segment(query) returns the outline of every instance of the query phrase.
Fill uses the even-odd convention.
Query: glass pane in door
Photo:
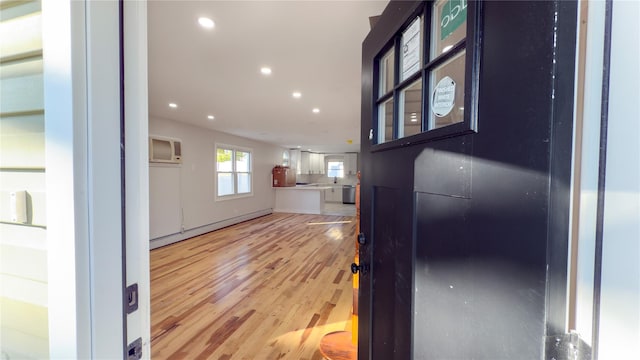
[[[378,143],[383,143],[389,141],[393,139],[393,108],[394,102],[393,97],[378,106]]]
[[[422,77],[419,80],[413,83],[407,88],[401,91],[400,96],[400,103],[402,107],[400,113],[400,124],[398,137],[405,137],[417,134],[422,131]]]
[[[400,58],[400,81],[403,81],[421,69],[422,61],[422,38],[423,40],[422,31],[422,17],[417,17],[407,28],[402,34]]]
[[[450,51],[456,43],[466,38],[467,0],[440,0],[435,3],[433,10],[432,26],[431,53],[430,59],[433,59],[446,52]]]
[[[434,129],[456,123],[462,122],[464,118],[464,99],[465,77],[465,65],[466,53],[463,51],[451,59],[434,69],[430,75],[430,89],[431,91],[429,107],[429,129]]]
[[[380,60],[379,67],[379,97],[389,92],[393,89],[394,85],[394,74],[395,70],[394,65],[394,50],[390,49]]]

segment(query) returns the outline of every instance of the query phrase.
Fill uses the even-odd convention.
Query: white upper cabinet
[[[300,159],[300,174],[325,174],[324,154],[312,153],[302,151]]]
[[[289,149],[290,155],[290,161],[289,166],[296,169],[296,174],[301,174],[301,168],[300,170],[301,160],[301,151],[297,149],[291,149],[290,151]]]
[[[346,153],[344,159],[344,163],[345,175],[353,175],[357,174],[358,168],[358,159],[357,153]]]
[[[299,173],[302,174],[310,174],[310,157],[311,153],[304,151],[303,150],[300,154],[300,160]]]
[[[327,170],[325,160],[327,155],[319,153],[314,153],[303,151],[299,153],[297,164],[297,174],[325,175]],[[344,154],[329,154],[330,159],[336,159],[344,161],[344,175],[356,175],[358,170],[358,153],[346,153]],[[297,154],[292,151],[290,156],[293,162]]]
[[[312,174],[323,174],[325,173],[325,169],[324,154],[312,153],[311,156],[311,168]]]

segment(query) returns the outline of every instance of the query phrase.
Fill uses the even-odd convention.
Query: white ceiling
[[[359,151],[361,52],[361,45],[369,30],[369,17],[379,15],[388,1],[156,1],[148,2],[149,116],[170,119],[291,148],[298,147],[324,152]],[[197,21],[202,15],[216,22],[212,30],[203,29]],[[266,77],[259,72],[262,66],[272,67],[272,74]],[[301,99],[293,99],[292,91],[301,91]],[[170,101],[179,105],[175,110],[168,107]],[[208,120],[206,115],[215,115],[215,121]],[[316,106],[321,113],[311,113]]]

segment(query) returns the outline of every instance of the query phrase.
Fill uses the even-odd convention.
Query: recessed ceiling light
[[[295,98],[301,98],[301,93],[299,92],[293,92],[292,95]]]
[[[213,120],[216,118],[212,115],[208,115],[207,117],[209,120]]]
[[[198,22],[202,27],[210,29],[214,27],[215,25],[215,23],[211,19],[204,17],[200,17],[198,20]]]
[[[173,108],[177,108],[177,104],[175,103],[169,103],[169,107]]]
[[[314,113],[319,113],[320,111],[320,109],[318,108],[313,108],[312,111]]]
[[[260,70],[260,72],[264,75],[270,75],[272,72],[271,68],[267,67],[262,67]]]
[[[307,149],[309,151],[313,151],[311,149]]]
[[[417,122],[417,119],[416,118],[412,118],[411,121],[412,122]]]
[[[300,144],[299,146],[298,144],[297,148],[301,148]]]

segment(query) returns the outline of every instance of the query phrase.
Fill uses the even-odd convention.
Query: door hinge
[[[128,345],[127,356],[127,360],[138,360],[142,358],[142,340],[143,339],[139,338],[135,340],[135,341]]]
[[[126,288],[126,297],[127,301],[126,312],[128,314],[130,314],[138,309],[138,285],[139,284],[135,283]]]
[[[565,334],[555,335],[545,337],[545,360],[591,360],[591,347],[580,338],[579,334],[575,332]]]

